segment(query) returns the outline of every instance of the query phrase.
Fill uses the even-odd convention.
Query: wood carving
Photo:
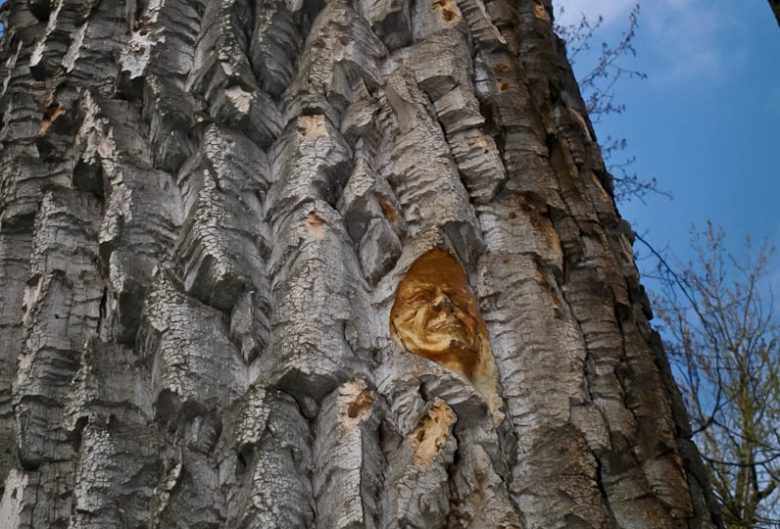
[[[477,299],[469,286],[468,279],[461,265],[445,250],[435,248],[418,258],[398,286],[390,317],[391,334],[396,342],[402,349],[431,360],[466,377],[484,397],[492,414],[497,417],[500,401],[496,393],[495,366],[486,327],[479,310]]]
[[[391,327],[394,337],[400,346],[413,353],[430,359],[452,370],[462,373],[468,378],[472,378],[480,366],[483,353],[490,353],[486,329],[477,305],[477,301],[468,284],[467,277],[458,262],[444,250],[436,249],[425,254],[416,261],[398,287],[396,300],[391,312]]]

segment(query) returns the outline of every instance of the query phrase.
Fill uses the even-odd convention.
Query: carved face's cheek
[[[426,304],[412,300],[400,300],[394,313],[392,319],[397,330],[402,331],[408,334],[415,334],[420,327],[424,326],[429,317],[429,311]]]
[[[477,326],[473,319],[469,314],[462,311],[458,311],[453,316],[457,321],[460,329],[458,338],[461,338],[465,345],[476,347],[478,341]]]

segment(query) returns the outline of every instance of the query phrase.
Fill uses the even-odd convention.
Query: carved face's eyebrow
[[[433,293],[431,288],[421,288],[408,288],[399,294],[407,302],[411,301],[415,301],[419,299],[431,298],[433,297]]]

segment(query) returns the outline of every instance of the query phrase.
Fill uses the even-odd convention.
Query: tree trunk
[[[632,258],[632,231],[616,212],[609,180],[561,42],[552,33],[550,4],[525,0],[8,0],[3,8],[8,30],[2,42],[2,174],[0,202],[0,471],[5,481],[0,517],[3,528],[531,528],[713,528],[719,525],[691,435]]]

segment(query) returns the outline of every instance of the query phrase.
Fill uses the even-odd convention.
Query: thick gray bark
[[[3,8],[8,30],[2,42],[2,170],[0,190],[0,478],[4,480],[0,517],[2,528],[483,528],[717,528],[699,459],[632,261],[631,230],[616,212],[604,166],[561,43],[552,35],[549,3],[518,0],[8,0]],[[441,261],[441,285],[429,272]],[[435,299],[416,296],[430,286]]]

